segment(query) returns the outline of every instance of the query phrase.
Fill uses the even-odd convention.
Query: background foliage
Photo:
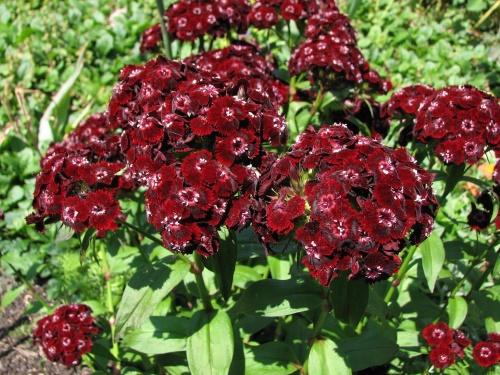
[[[165,250],[148,240],[141,241],[123,228],[116,239],[108,237],[104,242],[85,244],[87,254],[81,254],[82,243],[59,225],[53,225],[42,235],[26,224],[24,218],[30,211],[35,176],[39,169],[39,123],[53,96],[72,75],[75,79],[74,86],[57,102],[52,114],[57,141],[87,115],[103,109],[109,98],[120,69],[126,64],[144,62],[139,53],[139,34],[158,19],[154,1],[135,2],[130,0],[48,1],[7,1],[0,3],[0,208],[6,215],[0,222],[0,272],[15,275],[20,285],[2,296],[1,308],[5,308],[26,288],[22,281],[44,285],[49,300],[62,302],[81,301],[91,305],[96,314],[119,311],[118,316],[123,325],[116,328],[130,351],[128,359],[132,365],[141,356],[140,351],[162,355],[188,347],[188,356],[198,350],[198,336],[226,329],[228,317],[224,311],[213,317],[200,315],[157,318],[172,310],[175,297],[188,307],[190,294],[198,294],[184,264],[173,265],[179,281],[171,285],[158,283],[161,293],[150,296],[152,310],[133,315],[134,323],[126,317],[127,311],[118,305],[123,293],[139,293],[130,274],[131,268],[140,267],[153,281],[165,273],[164,264],[172,261]],[[315,361],[326,363],[325,350],[341,338],[342,345],[335,349],[355,371],[383,364],[398,354],[391,364],[394,371],[420,373],[425,365],[417,358],[421,351],[417,333],[425,321],[440,315],[458,327],[465,318],[469,326],[499,332],[500,291],[491,278],[480,291],[473,286],[484,278],[479,266],[468,273],[471,262],[479,254],[487,254],[489,263],[497,264],[498,245],[491,233],[481,234],[481,242],[464,224],[469,208],[462,203],[471,193],[462,187],[453,194],[445,210],[439,214],[436,234],[420,247],[391,312],[382,300],[384,283],[369,287],[367,294],[370,318],[362,332],[352,332],[350,327],[328,317],[325,325],[327,340],[315,344],[309,370],[314,374]],[[425,83],[440,87],[450,84],[469,83],[499,96],[499,60],[500,56],[498,12],[476,27],[477,22],[494,1],[477,0],[425,1],[347,0],[340,5],[351,17],[359,37],[359,45],[369,62],[392,79],[396,89],[411,83]],[[228,315],[241,315],[235,335],[221,351],[231,350],[231,341],[246,342],[245,353],[234,353],[234,357],[245,356],[247,373],[261,373],[264,365],[269,373],[294,373],[294,363],[303,363],[307,355],[297,349],[296,339],[309,335],[307,315],[300,319],[275,318],[300,311],[294,305],[304,306],[304,298],[311,309],[320,305],[319,291],[305,285],[297,286],[288,277],[295,272],[291,251],[264,259],[248,232],[238,238],[238,260],[247,262],[236,266],[233,284],[239,299]],[[159,366],[173,373],[184,373],[187,363],[174,355],[159,357],[145,365],[148,372]],[[283,340],[257,346],[259,335],[265,335],[265,328],[280,324]],[[179,339],[188,328],[187,317],[204,323],[204,329],[188,340]],[[463,278],[464,298],[453,296],[444,312],[438,306]],[[383,326],[377,318],[388,315],[401,319],[398,330]],[[442,248],[442,261],[430,260],[426,247]],[[208,290],[214,294],[222,282],[208,272]],[[344,318],[356,324],[362,318],[354,311],[347,311]],[[40,301],[35,300],[25,313],[33,313],[44,307]],[[223,355],[215,360],[205,353],[207,364],[214,360],[226,369]],[[163,332],[156,346],[149,341],[155,332]],[[258,296],[263,305],[255,307],[253,294],[263,290]],[[177,292],[158,305],[155,300],[162,300],[175,287]],[[267,302],[280,298],[280,290],[285,298],[275,306]],[[77,59],[81,53],[84,67],[78,72]],[[304,291],[289,299],[289,291]],[[366,346],[366,352],[359,353],[360,343]],[[139,328],[125,334],[127,326]],[[475,339],[481,332],[468,332]],[[482,170],[488,175],[489,165]],[[491,272],[498,275],[497,266]],[[111,273],[110,280],[102,276]]]

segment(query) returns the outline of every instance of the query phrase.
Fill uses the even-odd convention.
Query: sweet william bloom
[[[437,368],[442,369],[448,367],[454,363],[457,357],[462,359],[464,356],[464,349],[470,345],[471,341],[467,337],[463,331],[450,328],[444,321],[427,325],[422,331],[422,335],[426,342],[430,345],[432,349],[429,354],[429,358],[432,364]]]
[[[273,72],[277,66],[266,60],[257,47],[248,43],[239,42],[223,49],[206,52],[187,58],[185,62],[191,64],[201,71],[213,74],[219,77],[226,90],[233,95],[237,95],[241,87],[242,79],[246,84],[245,90],[250,99],[256,102],[262,103],[269,100],[276,106],[283,105],[288,99],[288,86],[273,77]]]
[[[73,367],[79,364],[83,355],[91,351],[93,344],[93,339],[100,332],[91,314],[91,310],[87,305],[79,304],[73,304],[71,305],[63,305],[56,309],[54,313],[45,317],[38,321],[34,334],[34,339],[41,347],[48,360],[61,363],[68,367]]]
[[[279,194],[277,199],[273,200],[266,209],[267,218],[267,222],[272,231],[279,235],[285,235],[291,232],[294,228],[294,220],[300,217],[304,213],[305,207],[305,202],[301,197],[297,196],[287,197],[287,193],[286,189],[282,189]]]
[[[338,10],[333,0],[329,0],[325,1],[321,0],[271,0],[261,1],[259,0],[253,4],[248,17],[248,23],[251,25],[260,29],[266,29],[272,27],[279,21],[280,17],[287,21],[308,19],[312,16],[321,12],[325,12],[331,10]]]
[[[160,24],[156,24],[144,31],[141,36],[140,49],[141,53],[144,53],[148,51],[153,51],[159,47],[162,37]]]
[[[36,224],[38,230],[43,230],[45,222],[61,221],[75,231],[80,232],[90,227],[98,230],[98,235],[102,235],[117,228],[116,220],[122,217],[116,195],[122,191],[133,190],[137,184],[128,173],[118,174],[125,166],[125,157],[120,151],[119,138],[115,133],[115,129],[109,124],[107,114],[97,114],[90,117],[79,125],[64,141],[51,146],[41,162],[41,170],[36,180],[33,206],[36,212],[27,217],[27,222]],[[99,217],[99,212],[105,213]]]
[[[500,352],[498,346],[495,342],[489,341],[483,341],[478,343],[474,346],[473,353],[473,357],[475,361],[479,366],[484,367],[490,367],[496,364],[500,361]]]
[[[429,358],[431,362],[435,367],[439,369],[443,369],[448,367],[455,363],[455,356],[451,349],[447,346],[437,346],[432,349],[429,354]]]
[[[393,94],[391,98],[383,107],[383,111],[388,117],[400,119],[405,126],[400,134],[400,144],[406,144],[412,139],[431,144],[438,157],[447,164],[474,164],[482,157],[487,147],[498,150],[500,141],[500,107],[496,98],[471,86],[450,86],[439,90],[425,85],[413,85],[405,88]]]
[[[430,86],[420,84],[416,85],[408,86],[394,93],[389,100],[389,101],[384,104],[384,109],[389,117],[403,117],[408,116],[415,117],[421,104],[423,103],[426,98],[435,93],[435,89]]]
[[[303,245],[306,252],[303,262],[313,277],[326,286],[342,272],[346,271],[350,278],[361,277],[372,283],[395,273],[400,263],[398,253],[406,238],[417,244],[428,236],[432,228],[434,214],[437,204],[431,189],[432,176],[418,166],[404,149],[392,150],[367,137],[355,136],[344,124],[335,124],[316,131],[311,127],[299,136],[289,153],[265,168],[259,181],[259,202],[254,208],[253,226],[264,244],[278,240],[281,236],[296,229],[296,239]],[[293,216],[288,210],[288,201],[283,197],[295,197],[305,199],[307,208],[295,211],[299,216]]]
[[[317,13],[308,19],[305,33],[308,38],[293,51],[288,67],[291,74],[296,75],[307,72],[311,81],[321,82],[323,87],[338,90],[344,88],[352,88],[358,85],[363,85],[365,90],[384,93],[390,90],[392,86],[390,82],[382,79],[378,73],[370,68],[368,63],[364,58],[361,52],[357,47],[355,34],[348,18],[340,12],[334,7]]]
[[[108,110],[111,124],[122,129],[120,146],[127,163],[128,170],[136,181],[147,189],[145,196],[147,220],[161,233],[165,247],[173,251],[188,253],[195,251],[205,256],[216,254],[220,245],[217,231],[222,225],[241,228],[248,224],[253,191],[258,179],[258,170],[266,153],[263,146],[267,143],[274,146],[282,145],[286,138],[286,125],[278,113],[276,96],[274,101],[265,92],[276,83],[271,77],[272,67],[260,56],[255,46],[242,44],[192,57],[184,62],[170,61],[160,57],[140,66],[130,66],[122,69],[121,80],[115,88]],[[114,222],[98,221],[98,225],[110,225]],[[256,94],[259,81],[262,95]],[[247,203],[240,200],[245,196],[249,198]],[[108,209],[115,215],[114,205]],[[91,211],[89,217],[96,220]],[[241,214],[239,221],[234,218]]]
[[[453,337],[453,331],[446,323],[442,322],[437,322],[439,323],[431,324],[427,325],[422,331],[422,335],[428,344],[432,346],[447,346],[452,343]]]
[[[193,40],[206,34],[210,34],[213,36],[220,36],[228,32],[231,28],[241,33],[245,32],[247,28],[247,18],[250,8],[246,0],[182,0],[173,4],[166,10],[165,15],[168,20],[168,31],[176,38],[182,40]]]

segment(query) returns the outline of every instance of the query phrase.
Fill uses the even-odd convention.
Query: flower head
[[[61,363],[68,367],[73,367],[79,364],[83,355],[90,352],[92,348],[94,336],[100,332],[91,314],[91,310],[87,305],[79,304],[74,304],[70,305],[63,305],[56,309],[54,313],[45,317],[38,321],[37,326],[34,332],[34,339],[41,347],[45,355],[50,361]]]
[[[318,131],[309,128],[299,137],[289,153],[276,161],[262,174],[260,191],[263,212],[255,217],[267,217],[267,220],[254,220],[254,227],[265,242],[296,229],[296,238],[304,247],[306,254],[303,261],[313,276],[326,285],[341,272],[347,271],[350,277],[362,277],[371,282],[386,278],[394,273],[398,268],[400,260],[397,254],[407,239],[417,244],[430,234],[435,209],[437,204],[431,189],[432,176],[415,164],[404,149],[392,150],[369,138],[353,135],[345,125],[337,124],[331,126],[324,126]],[[305,208],[295,211],[298,216],[289,214],[287,196],[306,200]],[[271,192],[280,190],[277,198]]]

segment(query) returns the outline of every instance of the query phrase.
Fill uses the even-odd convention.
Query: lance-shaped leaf
[[[161,260],[152,265],[148,265],[144,267],[138,268],[136,274],[131,278],[126,287],[119,305],[116,320],[116,329],[118,337],[122,336],[127,328],[139,328],[144,322],[153,312],[155,308],[171,291],[176,286],[180,283],[189,270],[189,264],[179,260],[175,261],[175,257],[169,257]]]

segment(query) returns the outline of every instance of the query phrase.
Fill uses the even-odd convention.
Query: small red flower
[[[500,361],[500,352],[498,347],[495,342],[489,341],[483,341],[478,343],[474,346],[473,353],[473,357],[477,364],[482,367],[490,367],[496,364]]]
[[[52,314],[45,317],[38,321],[34,334],[34,339],[41,347],[46,357],[51,361],[61,363],[68,367],[73,367],[79,364],[83,355],[90,352],[93,344],[92,340],[100,331],[96,325],[94,319],[91,314],[91,309],[87,306],[82,304],[62,305]]]
[[[437,322],[439,323],[431,324],[427,325],[422,331],[422,335],[429,345],[434,346],[447,346],[452,342],[453,338],[453,332],[447,324],[443,322]]]
[[[451,349],[447,346],[437,346],[432,349],[429,354],[429,358],[431,362],[436,368],[443,369],[448,367],[455,363],[455,356]]]

